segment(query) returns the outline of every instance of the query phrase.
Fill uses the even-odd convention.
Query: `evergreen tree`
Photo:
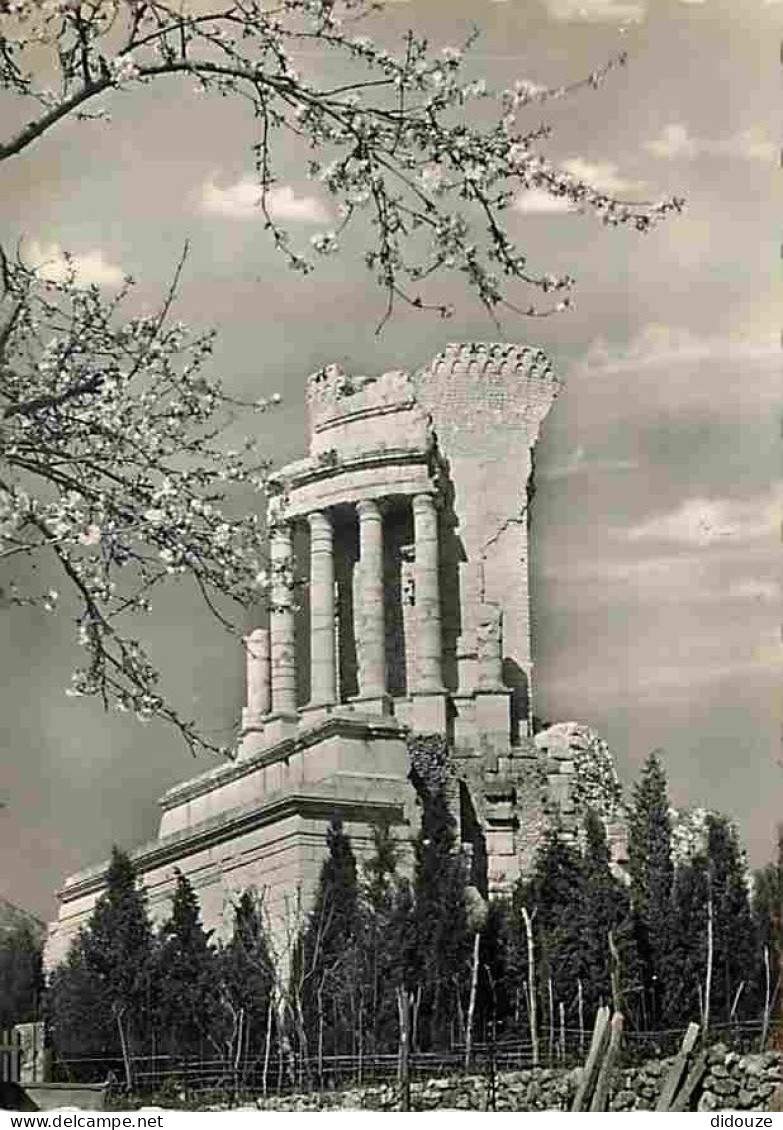
[[[464,1038],[464,1019],[472,951],[472,936],[466,920],[464,862],[457,848],[454,820],[449,811],[443,790],[439,789],[427,797],[424,807],[422,825],[414,843],[413,915],[406,941],[409,958],[408,974],[416,1001],[416,1033],[421,1048],[448,1046],[451,1040]]]
[[[364,884],[362,944],[362,981],[364,988],[362,1003],[362,1018],[372,1050],[391,1052],[397,1047],[398,1035],[397,986],[405,981],[404,945],[402,935],[409,917],[410,903],[404,883],[397,874],[397,855],[396,846],[388,824],[379,824],[372,829],[374,852],[364,865]]]
[[[676,869],[672,897],[672,906],[669,927],[669,944],[665,969],[664,1020],[667,1027],[683,1027],[692,1021],[701,1022],[704,1013],[708,942],[709,863],[705,850],[683,860]]]
[[[583,948],[582,923],[579,912],[584,902],[584,874],[579,851],[564,839],[558,828],[548,829],[537,853],[533,872],[529,880],[521,885],[518,898],[527,908],[534,920],[535,928],[538,999],[538,1011],[550,1040],[557,1024],[555,1011],[561,1000],[573,1019],[578,995],[578,983],[583,971]],[[520,935],[519,952],[525,954],[526,940]]]
[[[502,1035],[513,1021],[514,1007],[514,985],[509,972],[510,961],[509,952],[511,947],[509,906],[505,903],[494,899],[489,901],[487,920],[482,936],[480,953],[481,959],[479,976],[476,1030],[480,1040],[486,1041]]]
[[[87,931],[81,931],[73,941],[63,962],[52,972],[44,995],[43,1010],[49,1036],[58,1062],[67,1066],[70,1060],[81,1060],[79,1078],[89,1083],[106,1077],[105,1060],[122,1057],[122,1051],[117,1024],[105,995],[103,983],[89,966],[86,956],[85,937]],[[91,1059],[95,1061],[95,1076],[84,1062]]]
[[[629,862],[635,943],[639,960],[642,994],[643,1020],[649,1028],[660,1028],[664,1010],[664,980],[667,963],[669,921],[674,873],[671,852],[671,828],[665,771],[656,754],[652,752],[643,767],[640,779],[634,790],[634,799],[629,825]]]
[[[263,1054],[267,1038],[274,1039],[270,1011],[274,998],[274,967],[264,926],[262,900],[254,891],[244,891],[235,907],[232,937],[221,951],[221,980],[233,1030],[242,1024],[246,1056],[255,1060]]]
[[[783,824],[779,827],[778,842],[778,860],[755,872],[753,878],[752,908],[757,939],[757,954],[755,984],[755,998],[758,1012],[763,1013],[766,1007],[773,1016],[781,998],[783,970]]]
[[[585,1015],[590,1018],[601,1003],[619,1005],[625,1013],[629,1010],[625,995],[635,971],[635,964],[628,892],[622,882],[613,875],[610,864],[610,855],[605,826],[595,811],[589,808],[585,821],[585,844],[583,864],[583,881],[580,929],[582,938],[580,970]]]
[[[73,970],[77,978],[86,980],[96,1009],[95,1022],[102,1027],[114,1026],[120,1051],[124,1061],[127,1086],[132,1087],[131,1060],[149,1028],[151,976],[153,965],[153,937],[146,911],[144,896],[136,887],[134,869],[129,856],[114,846],[107,874],[106,889],[97,902],[86,929],[79,939]]]
[[[202,1054],[205,1043],[213,1033],[217,1011],[219,987],[219,960],[209,941],[209,933],[202,928],[198,901],[188,878],[177,869],[171,916],[161,929],[158,940],[155,980],[155,1015],[160,1047],[170,1054],[186,1057]]]
[[[746,867],[736,829],[727,817],[711,814],[707,819],[707,846],[709,894],[712,905],[714,942],[712,992],[710,1015],[716,1021],[729,1021],[733,1015],[742,1018],[752,1006],[751,980],[757,953],[757,943],[751,909]]]
[[[40,999],[43,987],[42,958],[41,940],[26,923],[0,934],[0,1030],[11,1027],[15,1024],[35,1020],[38,1015]]]
[[[335,818],[327,830],[328,855],[322,866],[312,911],[293,962],[291,996],[299,1013],[300,1040],[307,1045],[302,1050],[311,1060],[314,1055],[320,1062],[321,1054],[350,1053],[355,1050],[359,1009],[359,957],[361,922],[357,865],[351,845],[340,820]]]

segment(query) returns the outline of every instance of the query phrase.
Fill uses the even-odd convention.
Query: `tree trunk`
[[[532,918],[523,904],[521,910],[525,927],[527,948],[527,985],[529,1020],[530,1035],[532,1048],[532,1060],[533,1066],[538,1066],[539,1060],[536,989],[536,980],[534,946],[532,927]]]
[[[323,1090],[323,1054],[324,1030],[323,988],[322,984],[318,986],[317,997],[318,1019],[317,1067],[317,1073],[319,1090]]]
[[[707,957],[705,979],[703,1014],[703,1028],[706,1036],[709,1029],[711,992],[712,986],[714,941],[713,934],[714,930],[713,921],[714,916],[712,892],[710,889],[707,905]]]
[[[453,1014],[450,1026],[450,1039],[452,1047],[457,1042],[463,1042],[466,1038],[466,1029],[460,991],[459,980],[456,974],[453,978],[456,1008],[457,1030],[457,1039],[454,1038],[454,1033]]]
[[[299,1069],[299,1086],[302,1087],[306,1075],[309,1084],[310,1078],[310,1074],[309,1055],[307,1037],[301,1000],[297,994],[295,1013],[298,1039],[299,1039],[300,1058]]]
[[[358,1022],[358,1040],[357,1085],[361,1088],[363,1079],[364,1039],[364,987],[362,986],[359,993]]]
[[[552,978],[549,976],[547,982],[548,1017],[549,1021],[548,1056],[549,1065],[552,1065],[555,1037],[554,999]]]
[[[584,1020],[584,1001],[583,984],[580,977],[578,980],[578,997],[577,995],[578,1007],[579,1039],[579,1048],[580,1056],[584,1056],[584,1041],[585,1037]]]
[[[271,1051],[271,1039],[273,1008],[273,995],[270,993],[267,1015],[263,1066],[262,1075],[262,1093],[265,1098],[267,1096],[268,1082],[268,1073]]]
[[[465,1069],[468,1070],[471,1062],[473,1026],[477,993],[480,949],[480,933],[476,931],[474,938],[469,1002],[465,1038]]]
[[[117,1024],[125,1073],[127,1090],[130,1094],[133,1089],[132,1069],[123,1018],[125,1011],[124,1005],[114,1009]]]
[[[759,1051],[763,1052],[766,1048],[769,1029],[771,1008],[771,979],[769,946],[765,943],[763,952],[764,958],[765,980],[765,989],[763,1021],[759,1047]]]
[[[422,991],[421,984],[417,988],[415,997],[413,1002],[412,1019],[412,1032],[409,1044],[411,1050],[418,1051],[418,1022]]]
[[[410,997],[405,987],[398,987],[396,992],[399,1018],[399,1042],[398,1077],[400,1088],[400,1110],[409,1111],[411,1106],[409,1053],[410,1049]]]
[[[244,1038],[245,1016],[245,1008],[240,1008],[237,1024],[236,1044],[232,1067],[233,1072],[234,1090],[234,1101],[238,1106],[240,1089],[239,1078],[239,1066],[241,1059]]]

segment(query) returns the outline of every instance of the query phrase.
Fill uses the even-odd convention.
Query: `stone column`
[[[334,567],[332,522],[328,512],[318,511],[308,515],[310,530],[310,628],[311,680],[310,707],[330,705],[336,701]]]
[[[269,632],[267,628],[260,627],[253,630],[244,640],[246,651],[246,710],[248,718],[259,720],[271,710],[270,658],[269,647]]]
[[[439,563],[438,517],[433,496],[429,494],[418,494],[413,500],[414,539],[415,551],[415,600],[416,610],[415,623],[416,637],[414,651],[416,656],[415,679],[412,689],[415,693],[438,693],[444,690],[442,675],[442,650]]]
[[[276,716],[285,715],[290,716],[296,714],[296,669],[294,645],[294,614],[292,584],[293,551],[291,527],[282,523],[272,530],[270,542],[270,553],[272,574],[270,624],[271,680],[272,713]]]
[[[239,750],[239,757],[248,757],[266,746],[265,726],[265,717],[269,715],[271,704],[269,634],[268,628],[255,628],[244,640],[246,656],[246,705],[242,711],[241,742]]]
[[[413,544],[400,546],[400,565],[401,569],[400,586],[404,643],[405,683],[406,694],[411,694],[416,685],[416,638],[415,617],[416,613],[415,570],[415,554]]]
[[[383,579],[383,529],[381,509],[375,500],[366,499],[356,504],[359,522],[358,607],[355,611],[357,626],[357,649],[359,653],[359,698],[364,699],[386,699],[385,619]]]

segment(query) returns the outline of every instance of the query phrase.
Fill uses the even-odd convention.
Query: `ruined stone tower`
[[[332,365],[308,379],[309,453],[281,469],[271,480],[269,505],[270,593],[268,622],[247,637],[247,695],[237,759],[177,786],[163,797],[159,838],[132,853],[155,913],[165,914],[175,866],[187,873],[198,892],[206,925],[219,926],[231,895],[250,885],[265,889],[268,908],[282,921],[297,891],[307,903],[323,859],[326,827],[333,816],[341,816],[359,856],[369,850],[373,822],[388,820],[402,846],[410,842],[418,825],[417,794],[410,778],[410,735],[440,734],[448,751],[450,788],[462,841],[481,849],[489,891],[506,891],[529,862],[552,812],[567,820],[574,810],[575,763],[569,738],[532,738],[532,669],[528,575],[528,510],[533,448],[559,386],[542,351],[508,344],[450,345],[418,373],[388,372],[378,378],[352,377]],[[49,963],[61,956],[69,937],[88,914],[103,884],[104,865],[67,880],[49,949]]]

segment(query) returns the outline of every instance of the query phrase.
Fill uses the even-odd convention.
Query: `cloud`
[[[780,585],[774,581],[751,577],[745,577],[737,580],[730,585],[726,594],[731,598],[742,600],[750,600],[771,603],[779,601],[781,596]]]
[[[627,193],[640,191],[645,185],[641,182],[631,181],[619,175],[617,165],[610,162],[594,162],[578,156],[562,161],[559,167],[571,177],[587,184],[598,191],[614,196],[620,196]],[[567,198],[553,195],[544,189],[524,189],[519,192],[512,206],[513,210],[526,214],[558,214],[578,212],[578,207]]]
[[[664,127],[659,136],[646,142],[644,148],[658,158],[668,160],[691,159],[701,155],[736,158],[767,163],[775,161],[777,154],[777,147],[761,127],[754,127],[725,139],[708,139],[691,136],[683,123],[671,123]]]
[[[617,397],[618,377],[633,382],[635,403],[659,407],[664,403],[670,411],[687,409],[735,417],[744,409],[766,412],[777,410],[780,402],[780,369],[781,353],[779,333],[756,333],[752,336],[707,336],[696,334],[686,328],[658,323],[649,323],[627,343],[614,345],[601,338],[594,338],[583,357],[574,363],[568,375],[570,381],[589,381],[594,396]]]
[[[631,2],[627,0],[545,0],[547,10],[551,18],[558,21],[567,22],[618,23],[636,23],[644,19],[646,8],[642,0]]]
[[[101,249],[93,249],[81,254],[66,253],[58,243],[44,244],[32,239],[27,246],[25,253],[25,259],[40,277],[56,283],[62,283],[72,275],[76,285],[83,288],[92,285],[107,286],[118,286],[123,282],[124,274],[121,268],[108,262]]]
[[[262,189],[252,177],[244,177],[232,185],[221,187],[211,180],[203,186],[198,209],[203,213],[239,220],[264,218],[260,205]],[[324,223],[331,218],[323,203],[314,196],[298,196],[291,186],[282,185],[271,188],[267,194],[267,208],[272,219],[279,222]]]
[[[576,586],[584,593],[585,586],[591,586],[591,601],[601,589],[613,604],[626,600],[630,592],[637,601],[643,593],[648,600],[652,593],[659,599],[683,601],[703,598],[706,589],[703,583],[704,560],[695,553],[674,555],[670,553],[624,560],[617,556],[592,559],[577,559],[571,556],[543,569],[542,575],[549,581]]]
[[[688,328],[665,323],[649,322],[628,343],[612,346],[601,338],[593,339],[579,367],[619,370],[628,367],[636,369],[650,365],[670,364],[678,359],[690,362],[696,360],[728,360],[738,364],[745,362],[766,361],[779,365],[781,356],[779,339],[771,337],[750,339],[743,336],[706,336],[695,333]]]
[[[639,463],[632,460],[588,457],[584,448],[580,446],[570,454],[562,465],[552,467],[537,473],[537,479],[551,481],[584,474],[598,473],[613,473],[634,470],[639,467]]]
[[[617,171],[617,165],[613,163],[590,162],[580,157],[576,157],[562,162],[561,166],[563,170],[579,180],[583,181],[600,191],[616,196],[630,192],[637,192],[645,187],[643,183],[628,180],[619,175]]]
[[[571,201],[564,197],[555,196],[542,189],[521,190],[512,205],[512,210],[525,214],[559,214],[575,212],[576,208]]]
[[[783,492],[776,490],[762,497],[746,500],[695,497],[686,499],[674,510],[654,516],[625,530],[622,536],[631,541],[655,541],[690,547],[706,547],[727,539],[740,539],[744,542],[771,538],[780,525],[780,508]]]

